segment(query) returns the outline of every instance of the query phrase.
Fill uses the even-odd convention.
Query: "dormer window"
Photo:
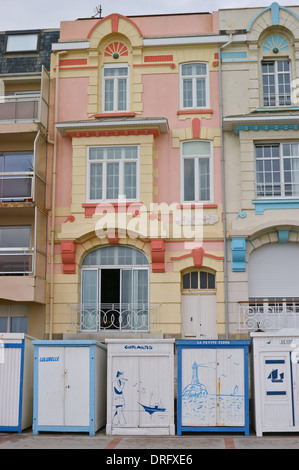
[[[6,53],[19,52],[32,52],[37,51],[38,41],[39,36],[38,33],[32,33],[28,34],[10,34],[7,36]]]

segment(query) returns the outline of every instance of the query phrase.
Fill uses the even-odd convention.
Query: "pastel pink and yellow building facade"
[[[177,337],[221,337],[225,336],[224,255],[219,74],[218,51],[219,45],[218,14],[200,14],[134,17],[129,18],[116,14],[103,18],[61,22],[60,41],[53,46],[51,73],[50,133],[54,144],[49,156],[49,201],[48,289],[46,337],[57,338],[72,333],[142,333],[158,334]]]

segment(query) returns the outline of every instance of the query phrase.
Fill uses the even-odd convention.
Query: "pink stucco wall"
[[[197,13],[170,15],[159,15],[137,16],[128,17],[140,30],[143,37],[147,36],[176,35],[193,34],[197,35],[202,34],[216,34],[218,31],[218,11],[211,13]],[[85,19],[87,20],[67,21],[61,22],[61,26],[60,42],[68,41],[81,40],[86,40],[91,29],[98,23],[99,19]]]

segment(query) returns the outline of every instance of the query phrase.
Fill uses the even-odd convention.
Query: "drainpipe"
[[[226,339],[230,338],[229,337],[229,329],[228,306],[228,287],[227,252],[226,221],[226,206],[225,183],[225,177],[224,170],[225,172],[224,161],[223,136],[223,108],[222,85],[222,76],[221,57],[221,53],[223,49],[232,43],[232,32],[229,35],[229,41],[220,47],[218,51],[219,65],[219,77],[220,99],[220,114],[221,136],[221,158],[222,180],[222,188],[223,210],[223,221],[224,243],[224,276],[225,298],[225,329]]]
[[[50,229],[51,237],[50,264],[50,288],[49,311],[49,338],[51,341],[53,334],[53,315],[54,293],[54,256],[55,234],[55,215],[56,193],[56,171],[57,149],[57,131],[56,124],[58,116],[58,95],[59,73],[59,56],[63,54],[67,53],[67,51],[61,51],[56,54],[56,74],[55,97],[55,106],[54,129],[54,139],[53,143],[54,147],[53,152],[52,180],[52,194],[51,217],[51,231]]]

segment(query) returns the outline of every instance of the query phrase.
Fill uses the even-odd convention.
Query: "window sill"
[[[266,199],[262,200],[253,200],[252,202],[255,206],[255,214],[258,215],[262,215],[264,212],[264,210],[275,209],[273,210],[286,209],[299,209],[299,199]]]
[[[195,114],[213,114],[214,111],[211,109],[187,109],[185,110],[181,110],[177,111],[177,115]]]
[[[135,216],[139,214],[139,210],[142,203],[137,201],[125,202],[124,203],[120,202],[116,202],[102,201],[104,202],[86,203],[82,203],[82,206],[85,210],[85,218],[91,218],[95,212],[103,214],[114,211],[115,213],[122,212],[132,212]]]
[[[120,117],[135,117],[137,113],[133,112],[107,112],[103,113],[96,114],[92,117],[99,118]]]

